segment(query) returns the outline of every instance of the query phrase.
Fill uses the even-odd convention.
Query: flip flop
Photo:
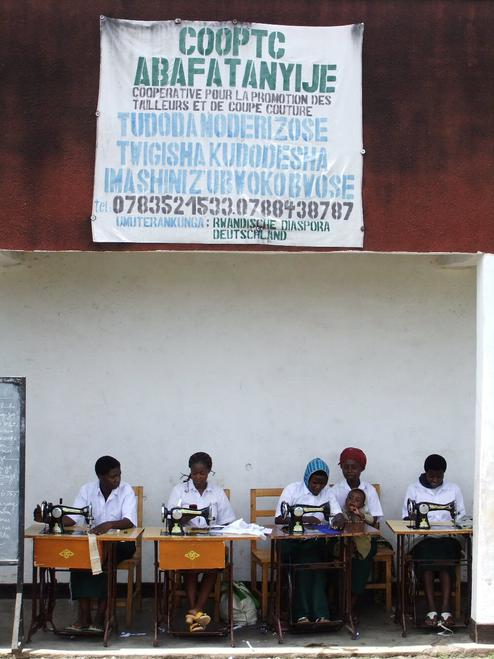
[[[197,622],[192,622],[194,623],[190,624],[189,630],[191,633],[204,631],[204,627],[200,624]]]

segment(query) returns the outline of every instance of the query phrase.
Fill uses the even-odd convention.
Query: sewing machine
[[[412,523],[409,527],[417,529],[423,529],[427,530],[431,528],[428,516],[429,511],[448,511],[454,524],[456,520],[456,505],[454,501],[444,504],[428,502],[417,502],[411,499],[408,499],[407,504],[408,518]]]
[[[200,509],[180,506],[174,507],[168,510],[163,503],[161,513],[162,523],[166,525],[167,534],[172,535],[185,535],[184,524],[192,518],[203,518],[209,528],[216,520],[216,504],[212,503],[207,507]]]
[[[323,513],[325,521],[329,521],[331,512],[329,502],[320,505],[296,504],[291,505],[284,501],[281,504],[281,514],[283,518],[289,517],[288,527],[291,534],[303,534],[305,530],[304,527],[303,516],[319,513]]]
[[[92,506],[90,505],[81,508],[77,508],[64,505],[61,498],[59,504],[54,504],[44,501],[34,510],[34,517],[35,521],[40,521],[44,523],[48,526],[48,533],[61,534],[65,533],[65,529],[63,519],[64,515],[79,515],[84,516],[87,526],[87,531],[89,532],[93,523]]]

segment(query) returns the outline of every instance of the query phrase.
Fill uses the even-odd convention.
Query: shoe
[[[436,611],[431,611],[426,614],[424,621],[424,625],[428,627],[436,627],[439,621],[439,619],[438,615]]]
[[[448,612],[442,612],[439,618],[438,624],[446,626],[446,627],[450,627],[455,625],[455,621],[453,616],[452,613]]]

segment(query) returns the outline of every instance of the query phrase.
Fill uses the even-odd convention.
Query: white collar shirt
[[[125,482],[120,482],[119,486],[110,492],[110,494],[106,500],[101,491],[99,481],[93,481],[83,485],[74,501],[73,507],[78,508],[82,508],[90,504],[92,507],[92,512],[95,526],[108,521],[118,521],[124,518],[129,519],[135,527],[137,524],[137,506],[135,493],[130,485]],[[84,525],[84,517],[79,515],[69,515],[79,525]]]
[[[364,480],[360,480],[359,489],[363,490],[366,496],[365,507],[369,514],[378,519],[379,519],[383,516],[383,512],[377,492],[373,485]],[[332,489],[337,500],[341,508],[344,508],[348,494],[351,490],[345,478],[334,485]]]
[[[454,501],[456,505],[456,514],[458,518],[465,514],[465,508],[463,496],[458,485],[445,481],[437,488],[427,488],[422,485],[419,480],[408,487],[405,497],[402,510],[402,518],[408,517],[407,501],[410,499],[416,501],[417,503],[424,502],[440,504],[447,504]],[[450,521],[451,517],[448,511],[429,511],[428,518],[430,522]]]
[[[206,488],[202,494],[196,489],[191,479],[180,483],[174,487],[168,499],[167,504],[168,509],[181,506],[188,507],[195,505],[199,510],[207,507],[212,503],[216,503],[217,509],[217,513],[216,524],[221,525],[229,524],[235,520],[235,514],[232,506],[227,496],[222,488],[208,481]],[[186,523],[190,526],[201,527],[208,526],[206,521],[203,517],[193,518]]]
[[[317,496],[312,494],[303,481],[299,481],[290,484],[285,487],[278,501],[275,516],[277,517],[281,515],[281,503],[284,501],[290,505],[298,504],[302,504],[319,506],[329,501],[331,516],[342,512],[340,505],[332,492],[332,488],[327,485],[323,488]],[[317,513],[313,515],[323,522],[325,516],[321,513]]]

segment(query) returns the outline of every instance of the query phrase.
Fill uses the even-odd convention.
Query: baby
[[[354,488],[348,493],[343,511],[349,522],[362,522],[373,526],[374,518],[365,508],[366,495],[362,489]],[[365,559],[369,554],[371,547],[371,538],[367,535],[357,536],[353,538],[357,554],[360,558]]]

